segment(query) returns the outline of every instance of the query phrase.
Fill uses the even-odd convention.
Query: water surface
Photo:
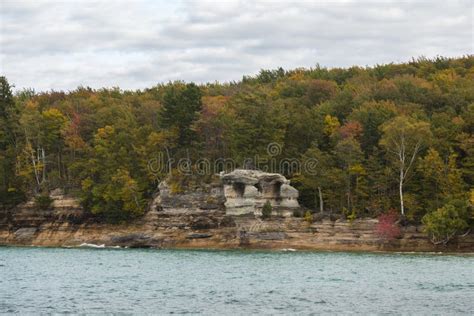
[[[254,313],[267,314],[373,313],[380,314],[470,314],[474,308],[474,256],[338,253],[314,252],[211,251],[116,249],[77,249],[21,248],[0,247],[0,312],[39,313],[149,313],[232,314],[237,315]]]

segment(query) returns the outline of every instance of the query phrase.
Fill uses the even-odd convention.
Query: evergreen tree
[[[193,129],[193,124],[198,118],[198,116],[202,108],[202,94],[199,87],[193,83],[188,84],[172,84],[167,87],[163,97],[162,106],[160,113],[160,117],[161,127],[164,129],[176,129],[178,136],[178,146],[189,146],[197,138]]]
[[[19,130],[18,110],[15,104],[10,85],[5,77],[1,75],[0,80],[0,208],[9,208],[22,201],[24,197],[23,186],[16,172],[16,160],[20,147],[18,136]]]

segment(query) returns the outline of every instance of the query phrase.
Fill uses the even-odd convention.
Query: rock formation
[[[298,199],[298,191],[290,185],[290,181],[280,174],[270,173],[254,170],[237,169],[229,173],[222,173],[219,180],[211,184],[203,184],[194,190],[187,188],[180,192],[172,192],[170,184],[166,181],[162,181],[159,186],[159,191],[151,205],[151,210],[158,212],[167,212],[175,214],[193,213],[205,211],[218,210],[225,211],[225,215],[240,215],[251,214],[260,216],[263,205],[268,201],[272,206],[272,214],[278,216],[291,216],[294,210],[299,208]]]
[[[174,192],[167,181],[162,181],[158,187],[158,193],[152,202],[150,209],[154,211],[177,214],[184,213],[191,213],[206,210],[223,210],[225,199],[222,186],[220,183],[203,184],[196,188],[187,189],[180,192]]]
[[[456,237],[448,246],[431,244],[421,226],[402,226],[400,237],[392,240],[385,240],[378,235],[376,219],[357,219],[350,222],[340,215],[315,217],[311,223],[301,218],[273,216],[264,220],[253,214],[259,214],[263,204],[267,201],[273,204],[275,213],[282,212],[287,214],[298,205],[296,201],[297,192],[282,175],[245,170],[237,170],[228,174],[223,174],[211,183],[200,184],[196,182],[192,186],[177,188],[164,182],[160,183],[160,193],[154,200],[150,210],[142,217],[119,224],[108,224],[84,211],[77,201],[58,192],[52,207],[46,210],[39,210],[32,201],[20,205],[14,209],[6,211],[0,210],[0,245],[24,245],[74,247],[79,246],[110,247],[194,248],[235,249],[241,248],[270,249],[297,249],[359,251],[417,251],[474,252],[474,233]],[[250,216],[233,216],[229,214],[251,214]]]
[[[290,181],[280,174],[272,173],[267,173],[255,170],[249,170],[237,169],[232,172],[220,175],[223,184],[225,199],[225,207],[227,215],[237,215],[250,214],[261,215],[261,210],[264,204],[269,201],[273,208],[273,215],[287,216],[291,216],[294,210],[300,207],[297,200],[298,196],[298,191],[290,185]]]

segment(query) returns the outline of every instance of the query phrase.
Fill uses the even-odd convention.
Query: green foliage
[[[22,191],[20,191],[15,188],[9,188],[6,192],[1,190],[0,195],[0,209],[10,209],[21,203],[26,201],[27,197],[25,193]]]
[[[268,144],[273,143],[283,144],[285,134],[285,130],[288,123],[284,105],[281,101],[275,100],[269,95],[259,89],[255,91],[239,93],[226,105],[229,106],[227,115],[230,115],[227,137],[224,138],[226,146],[230,147],[233,153],[232,157],[240,162],[247,158],[252,157],[257,154],[262,158],[268,158],[267,150]]]
[[[48,194],[40,194],[42,195],[37,195],[34,200],[35,204],[36,207],[40,210],[47,210],[51,208],[54,201]]]
[[[425,156],[419,160],[417,171],[420,173],[420,179],[423,184],[420,191],[420,195],[423,196],[422,202],[424,203],[426,209],[439,209],[447,200],[462,198],[465,193],[465,188],[463,187],[462,174],[461,170],[457,166],[457,162],[456,161],[457,155],[452,153],[444,159],[441,156],[437,150],[430,148]]]
[[[25,199],[25,179],[18,173],[17,164],[17,158],[21,153],[21,142],[18,136],[20,128],[19,119],[19,112],[12,94],[11,87],[6,78],[0,75],[0,209],[8,209],[13,207]]]
[[[358,214],[356,209],[349,209],[345,207],[342,208],[342,213],[348,221],[352,224],[355,219],[357,219]]]
[[[166,89],[163,98],[163,105],[160,112],[160,120],[162,128],[167,129],[176,129],[178,133],[178,145],[183,146],[189,145],[195,138],[195,133],[191,127],[193,123],[197,118],[202,107],[202,103],[201,99],[202,95],[199,87],[193,83],[184,85],[182,84],[169,85]]]
[[[374,147],[378,146],[379,141],[382,133],[379,128],[382,124],[395,116],[397,110],[395,104],[392,102],[380,101],[382,102],[374,102],[372,101],[363,103],[360,107],[356,109],[350,114],[350,118],[358,122],[362,125],[361,146],[365,153],[372,154],[374,150]]]
[[[271,203],[268,201],[266,201],[262,209],[262,217],[263,219],[267,219],[271,217],[273,208],[272,207]]]
[[[148,185],[145,171],[138,163],[140,162],[133,159],[129,155],[137,151],[133,145],[137,146],[140,142],[135,139],[132,131],[126,132],[111,126],[107,126],[99,129],[95,136],[91,158],[79,165],[87,176],[82,182],[82,190],[83,194],[82,199],[83,205],[94,214],[100,215],[112,222],[120,222],[143,214],[146,204],[144,198]]]
[[[212,163],[219,158],[232,159],[238,167],[249,166],[243,159],[256,157],[271,164],[272,171],[284,173],[300,191],[299,203],[313,211],[327,213],[374,217],[386,210],[400,206],[400,183],[407,216],[417,221],[455,199],[463,198],[474,183],[474,56],[458,58],[415,59],[407,63],[359,67],[329,69],[319,66],[309,69],[282,70],[263,70],[257,75],[238,82],[197,85],[175,82],[135,91],[81,88],[68,92],[50,92],[37,94],[33,91],[21,91],[14,95],[5,77],[0,77],[0,208],[10,208],[39,192],[60,187],[66,192],[80,195],[84,207],[97,216],[113,222],[122,222],[142,214],[159,181],[175,171],[179,159],[189,158],[193,163],[204,157]],[[199,184],[201,180],[188,176],[176,179],[173,190],[176,194]],[[287,165],[278,169],[284,158],[302,161],[303,166],[316,162],[315,168],[292,168]],[[267,151],[268,143],[277,143],[279,150],[273,153]],[[208,170],[208,175],[229,168],[223,165],[217,170]]]
[[[446,245],[451,239],[468,227],[469,216],[467,211],[466,204],[462,201],[451,201],[435,211],[427,214],[423,217],[422,221],[425,226],[424,229],[426,233],[430,236],[431,241],[435,244],[442,244]]]
[[[119,169],[115,174],[111,176],[107,183],[94,183],[90,178],[86,179],[82,182],[82,188],[83,192],[82,205],[94,214],[102,216],[107,221],[113,223],[119,223],[143,214],[145,207],[145,202],[143,199],[137,183],[129,174],[127,170]]]
[[[304,216],[304,220],[308,223],[311,224],[313,221],[313,216],[311,212],[310,211],[306,211]]]

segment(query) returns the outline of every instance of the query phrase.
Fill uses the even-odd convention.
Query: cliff
[[[433,246],[419,226],[402,226],[400,238],[387,241],[380,238],[376,232],[377,219],[359,219],[352,222],[340,219],[319,216],[315,222],[309,223],[301,218],[292,217],[294,211],[303,211],[297,202],[298,192],[283,175],[250,170],[236,170],[230,173],[221,175],[210,183],[201,183],[177,188],[170,180],[161,182],[156,195],[150,203],[149,211],[142,217],[130,222],[118,225],[106,224],[84,211],[75,199],[63,196],[58,189],[53,193],[54,203],[49,210],[38,210],[31,201],[8,212],[0,213],[0,245],[22,245],[72,247],[90,244],[107,246],[169,248],[230,248],[331,250],[350,251],[429,251],[474,252],[474,234],[455,239],[447,246]],[[272,217],[264,220],[260,217],[262,207],[267,202],[272,205]]]
[[[180,202],[185,204],[187,200],[198,201],[210,207],[184,207],[179,210],[165,207],[158,210],[152,209],[143,217],[129,223],[118,225],[99,223],[93,218],[84,213],[75,200],[66,198],[56,200],[52,209],[47,211],[39,211],[30,203],[22,205],[15,210],[0,215],[0,245],[20,245],[72,247],[88,244],[128,247],[185,248],[203,248],[230,249],[241,248],[264,249],[289,249],[355,251],[421,251],[474,252],[474,235],[470,235],[453,240],[447,247],[432,245],[417,226],[402,227],[402,237],[388,242],[380,239],[375,232],[376,219],[363,219],[352,221],[323,219],[310,224],[300,218],[275,216],[268,220],[263,220],[251,214],[237,216],[229,215],[216,204],[209,203],[203,197],[208,194],[195,195],[192,199],[184,192]]]

